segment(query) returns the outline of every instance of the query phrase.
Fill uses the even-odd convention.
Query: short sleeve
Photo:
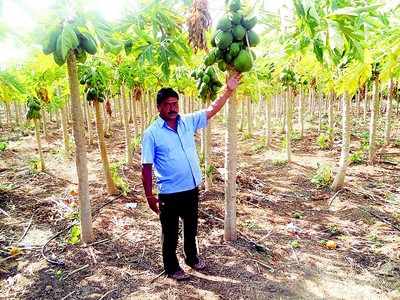
[[[155,147],[154,138],[151,132],[152,131],[145,131],[143,135],[141,147],[141,163],[144,164],[152,164],[154,163],[154,159]]]
[[[207,115],[206,110],[201,110],[187,115],[187,119],[190,124],[192,124],[193,128],[193,131],[195,131],[199,129],[207,127]]]

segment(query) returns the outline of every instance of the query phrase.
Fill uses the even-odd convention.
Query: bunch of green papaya
[[[212,36],[211,43],[213,48],[205,58],[204,63],[206,66],[210,66],[217,62],[220,71],[225,71],[228,69],[234,69],[241,73],[250,71],[253,65],[255,58],[255,53],[249,48],[257,46],[260,40],[257,34],[253,29],[257,22],[257,18],[244,15],[241,9],[241,5],[240,0],[230,0],[228,6],[229,11],[228,14],[220,19],[217,24],[216,29]]]
[[[191,76],[196,79],[197,87],[199,91],[200,98],[205,99],[215,100],[218,92],[222,85],[217,76],[215,69],[211,66],[204,66],[196,71],[192,72]]]
[[[26,117],[28,120],[35,119],[40,119],[41,115],[40,114],[41,105],[40,101],[37,97],[29,96],[27,99],[27,108],[28,108]]]
[[[43,53],[46,55],[53,54],[54,61],[60,66],[64,64],[66,60],[66,57],[63,57],[62,52],[63,34],[68,35],[63,31],[67,31],[70,41],[74,45],[76,45],[73,50],[78,62],[82,63],[86,62],[87,54],[93,55],[97,53],[97,46],[96,42],[94,38],[89,32],[80,30],[76,27],[73,27],[73,31],[66,30],[64,26],[59,26],[50,32],[46,44],[43,48]]]
[[[84,91],[86,95],[86,101],[93,101],[104,102],[106,99],[106,86],[102,80],[102,76],[99,74],[95,68],[86,67],[83,70],[79,69],[79,76],[80,84],[85,86]]]
[[[295,86],[299,81],[299,80],[294,71],[289,68],[284,68],[281,73],[280,76],[280,81],[282,82],[283,86],[289,87],[290,86]]]

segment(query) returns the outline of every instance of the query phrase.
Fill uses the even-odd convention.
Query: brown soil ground
[[[336,136],[333,149],[320,151],[315,142],[317,135],[316,127],[308,128],[304,139],[293,142],[293,163],[284,164],[278,127],[274,136],[272,149],[268,150],[263,147],[262,130],[255,132],[251,138],[241,132],[239,144],[237,222],[239,236],[236,242],[224,242],[223,237],[224,197],[223,167],[224,161],[224,125],[219,121],[214,123],[212,162],[216,169],[213,189],[207,192],[201,191],[199,234],[199,249],[207,264],[205,272],[195,272],[182,265],[192,275],[189,281],[178,283],[161,275],[160,226],[157,216],[150,211],[143,197],[140,175],[140,154],[136,152],[133,167],[122,164],[119,176],[129,182],[130,193],[116,199],[106,195],[97,145],[89,147],[89,170],[90,192],[94,213],[94,227],[97,243],[88,246],[68,244],[68,233],[63,233],[47,245],[46,255],[59,264],[50,264],[41,256],[41,247],[53,235],[67,228],[77,210],[75,163],[73,157],[64,158],[62,151],[61,130],[52,122],[48,141],[43,140],[48,172],[35,172],[30,166],[36,154],[35,140],[31,129],[9,131],[5,128],[0,129],[1,136],[9,142],[8,149],[0,154],[0,299],[344,299],[400,299],[400,149],[393,147],[379,151],[377,164],[373,166],[364,164],[349,166],[346,188],[335,194],[327,188],[319,188],[310,182],[319,164],[329,164],[337,168],[340,151],[340,135]],[[111,162],[122,162],[124,158],[123,130],[115,122],[112,136],[107,141]],[[20,254],[9,258],[8,250],[13,245],[23,249]],[[355,129],[352,148],[358,148],[360,142]],[[336,249],[328,249],[325,242],[329,240],[336,243]],[[182,248],[180,244],[179,254],[182,258]],[[25,237],[20,240],[28,227]]]

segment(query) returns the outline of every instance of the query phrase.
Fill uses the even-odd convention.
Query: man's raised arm
[[[227,82],[224,90],[222,95],[211,104],[206,110],[207,115],[207,119],[208,119],[212,118],[215,114],[219,112],[226,102],[227,100],[233,93],[239,84],[240,82],[241,74],[236,72],[229,78]]]

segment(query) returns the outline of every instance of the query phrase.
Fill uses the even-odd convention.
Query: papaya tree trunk
[[[351,119],[351,100],[347,92],[345,92],[342,97],[343,112],[342,113],[342,144],[341,153],[338,172],[335,177],[334,181],[332,185],[332,190],[336,191],[343,187],[347,168],[348,164],[348,160],[350,149]]]
[[[125,136],[126,148],[126,152],[127,162],[130,166],[133,162],[133,154],[131,150],[131,138],[129,126],[129,120],[127,100],[125,96],[125,87],[123,84],[121,87],[121,96],[123,117],[124,125]]]
[[[11,117],[11,111],[10,106],[8,102],[5,102],[6,116],[7,124],[11,129],[12,124]]]
[[[63,138],[65,154],[66,156],[69,154],[70,150],[69,140],[68,131],[67,119],[66,117],[65,106],[64,106],[60,109],[61,115],[61,125],[63,134]]]
[[[251,100],[249,96],[246,97],[247,115],[247,134],[250,136],[252,136],[252,118],[251,109],[252,111],[251,104]]]
[[[241,111],[240,119],[241,117],[240,124],[240,131],[242,132],[244,128],[245,118],[245,103],[242,98],[241,102],[241,106],[240,113]]]
[[[380,108],[379,89],[379,82],[377,78],[374,82],[373,86],[372,107],[371,118],[370,120],[369,139],[368,160],[370,164],[374,163],[377,145],[376,144],[376,132],[379,113]]]
[[[60,119],[61,121],[61,116],[60,109],[58,109],[55,111],[55,115],[57,127],[58,129],[61,125],[61,123]]]
[[[149,91],[146,92],[147,102],[148,119],[147,127],[151,123],[153,115],[152,112],[152,104],[151,100],[150,93]],[[190,99],[189,95],[188,98]]]
[[[286,93],[284,92],[279,95],[280,99],[281,112],[281,134],[284,134],[286,129],[287,113],[287,104]]]
[[[310,86],[309,95],[309,102],[308,100],[309,108],[308,110],[311,114],[312,118],[314,118],[315,112],[314,105],[315,95],[314,88],[311,88]]]
[[[143,101],[144,96],[142,95],[139,100],[141,101],[139,103],[140,107],[140,111],[141,119],[140,117],[141,127],[141,134],[142,136],[145,128],[145,115]]]
[[[137,120],[137,103],[133,90],[132,91],[131,95],[132,99],[132,117],[134,126],[134,130],[135,136],[138,136],[139,134],[138,129],[139,131]]]
[[[291,106],[292,98],[292,92],[290,88],[286,91],[286,97],[285,101],[286,105],[286,153],[287,163],[291,162],[291,144],[292,124],[292,104]]]
[[[68,76],[71,99],[73,126],[73,132],[76,148],[76,152],[75,150],[78,183],[80,210],[81,238],[84,243],[90,243],[93,239],[93,233],[92,222],[91,207],[88,189],[88,178],[87,155],[86,145],[83,128],[83,120],[79,92],[79,86],[76,63],[76,58],[73,51],[69,51],[67,58]]]
[[[303,140],[304,134],[304,98],[303,91],[304,90],[300,89],[299,100],[299,107],[298,114],[299,122],[300,136]]]
[[[41,142],[40,135],[40,119],[34,119],[35,132],[35,136],[38,148],[38,152],[40,161],[40,171],[45,171],[45,166],[43,154]]]
[[[226,143],[225,144],[225,207],[224,230],[224,239],[227,241],[233,241],[237,239],[236,220],[236,192],[237,160],[237,101],[236,94],[233,94],[225,106],[228,108],[227,129],[225,139]]]
[[[109,163],[106,146],[105,142],[104,133],[102,114],[101,110],[102,106],[99,102],[95,100],[93,104],[95,111],[96,126],[98,138],[98,142],[103,168],[104,175],[106,180],[107,191],[110,195],[114,195],[118,193],[118,191],[113,181],[110,169]]]
[[[49,136],[48,137],[47,120],[47,112],[44,110],[42,110],[42,114],[40,115],[42,115],[43,123],[43,132],[46,140],[48,140]]]
[[[15,116],[16,125],[19,126],[20,124],[20,115],[17,101],[14,101],[13,104],[14,104]]]
[[[3,121],[2,110],[2,105],[3,107],[2,102],[0,102],[0,129],[3,125]]]
[[[392,78],[389,82],[388,89],[388,94],[386,112],[386,121],[385,125],[384,142],[385,145],[389,145],[390,141],[391,133],[391,122],[393,107],[392,103],[393,91],[393,81]]]
[[[272,139],[272,127],[271,129],[272,123],[271,121],[272,117],[271,109],[272,107],[272,99],[270,98],[269,97],[266,101],[265,105],[266,109],[266,131],[265,129],[266,137],[266,147],[269,148],[270,148]]]
[[[123,126],[123,118],[122,103],[120,98],[118,97],[116,100],[118,110],[119,120],[119,125],[122,126]]]
[[[319,95],[316,95],[317,100],[318,114],[318,133],[320,133],[322,129],[322,99],[322,94],[317,94]]]
[[[363,120],[365,124],[367,123],[368,111],[368,89],[366,85],[365,87],[365,91],[363,110]]]
[[[334,123],[334,93],[332,92],[330,92],[328,98],[328,124],[329,128],[333,131]]]
[[[129,118],[128,122],[131,123],[133,122],[133,114],[132,99],[131,90],[129,90],[128,93],[128,97],[127,97],[129,104]]]
[[[93,143],[92,123],[92,116],[90,108],[91,102],[87,101],[84,101],[86,106],[86,111],[87,115],[86,120],[87,118],[87,125],[88,137],[88,141],[89,145],[92,145]]]

